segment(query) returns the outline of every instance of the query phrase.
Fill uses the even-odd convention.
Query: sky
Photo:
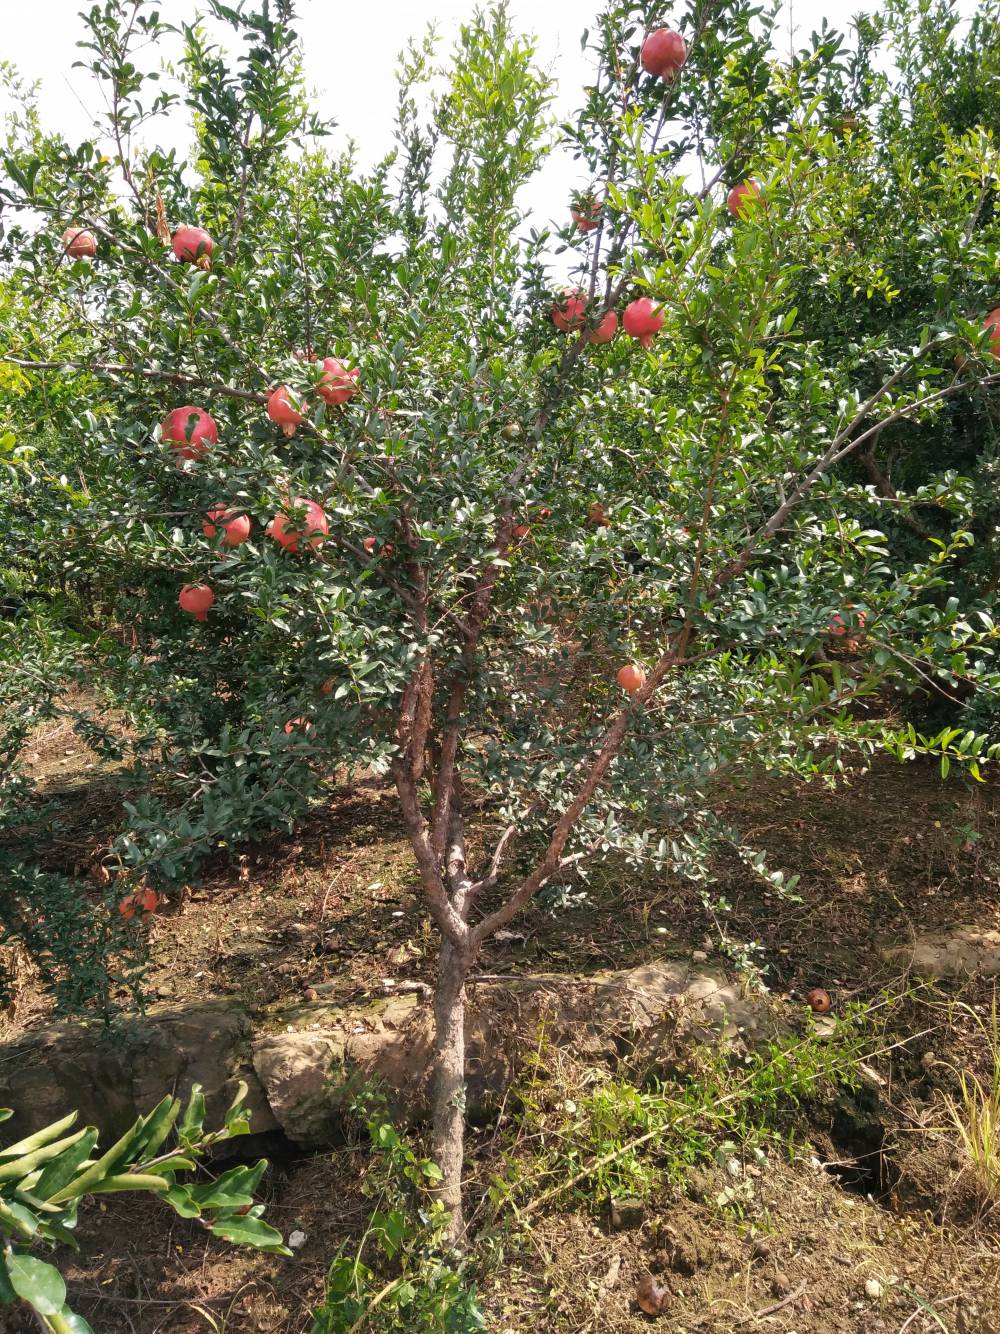
[[[341,0],[298,0],[297,28],[302,35],[307,80],[318,112],[337,121],[332,147],[356,140],[362,162],[369,165],[391,147],[395,99],[395,57],[410,36],[419,36],[432,21],[446,40],[471,13],[475,0],[370,0],[348,4]],[[83,33],[81,0],[0,0],[4,13],[4,46],[0,58],[12,62],[26,80],[40,81],[39,104],[44,126],[61,131],[72,144],[88,136],[95,105],[95,90],[85,71],[70,68],[80,54],[74,45]],[[579,102],[579,91],[591,72],[580,48],[581,33],[599,6],[596,0],[513,0],[511,8],[515,20],[537,37],[540,62],[554,74],[559,90],[554,112],[567,116]],[[533,211],[535,225],[565,220],[564,208],[573,190],[588,184],[569,155],[551,157],[538,181],[529,188],[524,204]],[[857,11],[875,7],[875,0],[792,0],[783,20],[786,32],[790,18],[800,46],[825,17],[834,27],[847,28]],[[176,10],[188,20],[197,8],[196,0],[161,0],[161,12],[168,20]]]

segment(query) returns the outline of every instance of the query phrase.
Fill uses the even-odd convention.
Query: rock
[[[610,1210],[610,1225],[612,1230],[616,1232],[632,1230],[640,1227],[644,1221],[646,1216],[645,1206],[641,1200],[628,1198],[612,1199]]]
[[[780,1298],[789,1294],[792,1290],[792,1286],[788,1277],[783,1271],[776,1271],[771,1281],[771,1290],[773,1295]]]
[[[886,944],[880,950],[881,957],[893,963],[903,962],[914,973],[931,978],[962,978],[975,975],[990,977],[1000,976],[1000,930],[970,925],[963,925],[947,931],[925,934],[906,944]]]
[[[864,1288],[865,1294],[870,1300],[875,1301],[880,1300],[884,1292],[883,1284],[876,1278],[871,1278],[865,1281]]]
[[[249,1085],[248,1104],[254,1133],[277,1128],[260,1084],[245,1058],[252,1032],[249,1015],[238,1001],[216,1001],[150,1012],[107,1031],[101,1024],[68,1020],[35,1031],[19,1041],[0,1047],[0,1105],[13,1107],[15,1115],[4,1127],[5,1138],[22,1138],[77,1108],[80,1125],[96,1125],[106,1143],[119,1136],[139,1115],[147,1112],[169,1092],[185,1097],[196,1082],[205,1088],[208,1124],[219,1123],[242,1078]]]

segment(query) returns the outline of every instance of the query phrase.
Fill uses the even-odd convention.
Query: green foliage
[[[597,1069],[540,1079],[529,1073],[518,1092],[524,1110],[518,1134],[529,1136],[533,1151],[527,1159],[516,1144],[507,1154],[502,1171],[495,1175],[489,1191],[495,1209],[530,1206],[568,1194],[592,1210],[617,1197],[649,1197],[666,1182],[683,1186],[693,1166],[736,1152],[749,1155],[769,1151],[795,1133],[797,1110],[838,1090],[857,1086],[857,1066],[879,1046],[873,1015],[863,1006],[853,1006],[837,1019],[833,1033],[819,1035],[810,1021],[805,1033],[775,1038],[738,1059],[717,1043],[693,1050],[682,1069],[667,1076],[653,1072],[644,1078],[627,1069],[616,1076]],[[547,1055],[543,1045],[536,1062],[545,1070]]]
[[[33,1253],[38,1247],[75,1246],[75,1232],[81,1200],[90,1195],[135,1191],[160,1195],[182,1218],[203,1218],[206,1228],[221,1238],[272,1253],[290,1255],[279,1233],[262,1219],[263,1207],[254,1203],[254,1194],[268,1165],[263,1159],[253,1166],[240,1165],[201,1185],[187,1179],[197,1164],[214,1146],[250,1131],[250,1123],[244,1109],[246,1086],[242,1085],[219,1130],[205,1132],[205,1102],[200,1086],[195,1086],[185,1107],[179,1099],[167,1096],[148,1115],[140,1117],[110,1149],[96,1158],[98,1131],[92,1127],[72,1132],[75,1113],[16,1143],[0,1147],[0,1303],[25,1302],[34,1312],[40,1327],[55,1334],[85,1334],[91,1327],[66,1305],[66,1285],[57,1268]],[[10,1119],[11,1111],[0,1109],[0,1121]],[[177,1144],[167,1148],[172,1135]]]
[[[244,56],[236,63],[194,23],[168,24],[151,3],[112,0],[88,18],[87,63],[111,96],[105,135],[72,146],[20,114],[1,167],[3,372],[15,386],[3,423],[0,482],[11,516],[0,550],[19,597],[43,600],[74,643],[77,667],[51,662],[44,675],[52,699],[84,667],[135,724],[125,764],[140,789],[114,847],[122,872],[169,891],[195,878],[213,853],[300,819],[334,776],[364,768],[393,775],[432,912],[457,936],[444,849],[465,793],[513,834],[480,869],[480,888],[525,895],[610,853],[675,867],[704,885],[719,840],[741,841],[712,816],[712,785],[760,770],[829,783],[884,749],[905,759],[928,754],[974,780],[995,754],[995,365],[981,321],[995,300],[997,51],[992,0],[962,33],[953,4],[897,3],[847,36],[825,27],[796,52],[779,55],[777,13],[734,0],[674,12],[692,48],[683,75],[668,88],[636,69],[645,28],[670,17],[660,4],[607,3],[588,32],[596,71],[578,116],[560,130],[603,209],[596,232],[566,227],[520,237],[523,189],[545,162],[550,85],[503,4],[473,16],[446,63],[430,38],[403,55],[396,149],[368,173],[332,151],[306,104],[290,5],[208,7]],[[647,351],[622,334],[605,346],[555,331],[550,305],[568,276],[589,295],[588,323],[646,293],[663,306],[664,328]],[[156,429],[167,410],[191,401],[211,407],[221,442],[182,469]],[[317,551],[284,552],[266,535],[267,522],[295,496],[321,501],[332,531]],[[163,229],[197,221],[217,239],[211,269],[177,265],[165,253]],[[359,395],[340,407],[322,401],[315,356],[336,356],[360,370]],[[158,116],[187,116],[197,136],[192,164],[146,142]],[[203,515],[220,503],[252,519],[251,539],[232,551],[202,533]],[[267,391],[281,382],[310,410],[294,436],[284,438],[264,413]],[[614,673],[628,659],[657,674],[648,697],[624,712]],[[192,621],[176,604],[182,585],[203,580],[216,592],[207,623]],[[97,260],[68,262],[58,238],[71,221],[95,231]],[[761,203],[734,219],[723,204],[727,186],[750,175],[761,182]],[[179,81],[140,54],[149,38],[178,52]]]
[[[322,1307],[316,1312],[311,1334],[344,1334],[362,1328],[374,1334],[468,1334],[486,1328],[474,1290],[464,1277],[465,1264],[459,1255],[445,1250],[443,1240],[448,1217],[443,1205],[428,1193],[442,1174],[433,1162],[420,1156],[386,1117],[384,1105],[374,1095],[359,1099],[354,1111],[365,1120],[375,1159],[366,1177],[365,1192],[380,1203],[368,1224],[361,1248],[353,1256],[343,1247],[330,1264]],[[363,1262],[362,1257],[368,1248],[376,1251],[378,1272]]]

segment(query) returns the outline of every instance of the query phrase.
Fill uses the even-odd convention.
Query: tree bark
[[[435,997],[435,1042],[432,1147],[433,1159],[443,1174],[436,1193],[449,1212],[449,1221],[445,1236],[451,1242],[458,1242],[465,1230],[462,1200],[462,1176],[465,1118],[465,984],[471,961],[470,956],[458,950],[445,938],[441,947],[438,979]]]

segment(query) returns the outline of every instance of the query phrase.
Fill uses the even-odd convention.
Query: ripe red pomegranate
[[[739,183],[731,188],[727,196],[727,207],[732,216],[738,217],[750,210],[761,199],[761,190],[758,182],[749,177],[746,181]]]
[[[807,993],[805,998],[807,1003],[815,1013],[826,1013],[831,1009],[832,1005],[831,997],[827,991],[821,988],[814,988]]]
[[[635,664],[629,664],[622,667],[617,674],[617,682],[627,693],[634,694],[641,690],[646,681],[646,673],[641,667]]]
[[[990,351],[994,358],[1000,359],[1000,307],[996,307],[986,316],[983,326],[984,330],[990,331]]]
[[[597,326],[589,333],[589,341],[593,344],[607,344],[613,340],[618,330],[618,317],[614,311],[608,311]]]
[[[214,248],[214,243],[211,236],[201,228],[189,226],[181,226],[173,233],[172,246],[174,255],[180,261],[208,267]]]
[[[588,518],[591,523],[598,527],[605,527],[610,526],[610,521],[607,516],[602,503],[597,501],[591,503],[588,509]]]
[[[539,521],[544,522],[548,520],[552,515],[553,512],[551,508],[546,506],[542,506],[537,509],[537,514]]]
[[[362,544],[363,547],[366,552],[370,553],[374,552],[377,546],[377,540],[375,536],[368,535],[364,538]]]
[[[73,259],[94,257],[97,252],[97,246],[96,239],[92,233],[86,230],[72,227],[65,230],[61,237],[65,253]]]
[[[863,630],[867,621],[863,611],[854,612],[850,607],[845,608],[846,616],[838,612],[833,615],[828,625],[828,631],[832,636],[841,637],[855,629]]]
[[[289,505],[290,510],[305,510],[305,518],[300,522],[285,512],[278,513],[268,525],[266,531],[268,535],[286,550],[296,553],[300,550],[300,542],[314,550],[318,549],[330,531],[327,517],[317,502],[297,496]]]
[[[349,401],[358,391],[359,368],[348,369],[338,358],[328,357],[322,361],[323,373],[318,385],[318,392],[328,405],[339,406]]]
[[[283,385],[273,390],[268,397],[267,406],[267,412],[272,421],[281,426],[283,433],[289,438],[294,435],[297,426],[305,420],[305,416],[294,407],[288,387]],[[308,410],[308,405],[303,403],[302,407]]]
[[[217,444],[219,436],[217,424],[210,414],[195,406],[184,406],[171,411],[160,425],[161,440],[171,442],[176,455],[175,462],[181,467],[186,460],[197,460],[206,454],[209,444]]]
[[[626,307],[623,317],[623,326],[626,333],[637,339],[644,348],[648,348],[663,325],[665,318],[662,309],[658,307],[652,299],[644,297],[633,301]]]
[[[587,302],[586,295],[578,288],[567,288],[562,291],[552,308],[551,314],[554,325],[562,332],[570,332],[579,329],[585,321]]]
[[[336,685],[335,681],[332,679],[328,679],[321,685],[321,693],[328,696],[333,693]]]
[[[571,217],[580,231],[587,233],[593,231],[598,227],[602,208],[600,201],[591,197],[579,199],[574,205],[571,211]]]
[[[207,516],[202,525],[203,533],[209,538],[215,538],[221,528],[223,532],[223,545],[227,547],[238,547],[250,537],[251,523],[249,516],[230,510],[220,504],[207,511]]]
[[[664,78],[668,81],[672,80],[686,61],[687,52],[686,43],[680,33],[666,28],[660,28],[649,34],[643,44],[640,57],[644,69],[655,76]]]
[[[312,724],[306,716],[300,716],[286,721],[283,729],[286,735],[290,735],[297,730],[307,733],[312,730]]]
[[[193,615],[200,621],[207,621],[208,612],[215,600],[215,595],[211,587],[205,583],[197,585],[185,585],[179,593],[178,602],[183,611]]]
[[[513,529],[514,537],[519,541],[523,541],[530,535],[530,526],[525,524],[519,524]]]

